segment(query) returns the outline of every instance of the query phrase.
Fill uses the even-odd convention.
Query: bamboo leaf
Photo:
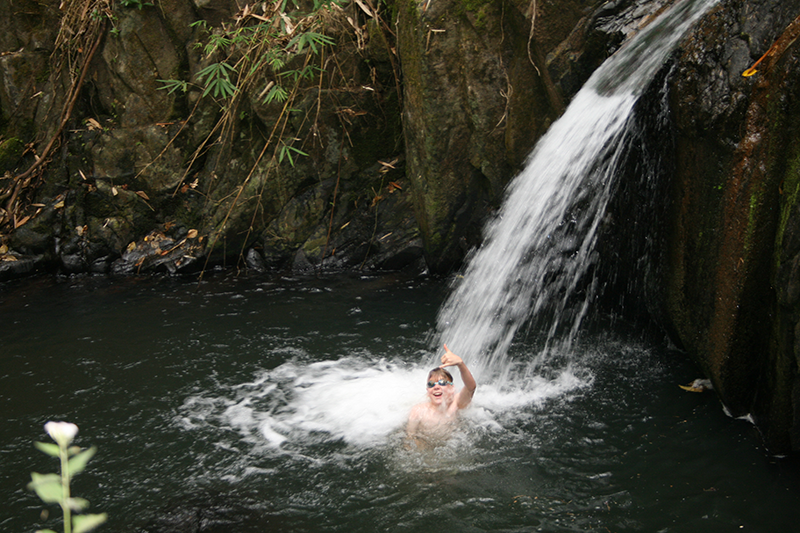
[[[226,63],[215,63],[204,68],[196,75],[200,81],[207,76],[206,86],[202,96],[205,96],[212,93],[215,98],[221,96],[224,98],[229,98],[235,93],[236,87],[230,80],[230,73],[235,71],[234,67]]]
[[[308,154],[299,149],[289,145],[283,144],[279,152],[279,158],[278,160],[280,164],[286,156],[291,166],[294,167],[295,163],[294,159],[292,155],[293,153],[304,156],[308,156]]]
[[[288,146],[288,149],[300,155],[307,156],[309,154],[299,149],[292,146]]]
[[[173,92],[180,91],[184,93],[187,91],[188,85],[187,81],[179,80],[173,80],[175,79],[167,80],[159,79],[157,81],[163,84],[158,90],[167,90],[169,95],[173,93]]]
[[[267,104],[273,102],[271,101],[284,102],[288,98],[288,94],[282,86],[278,85],[275,85],[269,90],[263,102]]]

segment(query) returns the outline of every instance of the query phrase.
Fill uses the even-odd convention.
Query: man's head
[[[452,375],[446,370],[438,367],[431,370],[428,375],[428,382],[434,382],[443,379],[452,383],[453,379]]]
[[[454,396],[453,377],[449,372],[440,368],[435,368],[429,372],[427,384],[427,394],[431,402],[436,405],[444,403],[448,405]]]

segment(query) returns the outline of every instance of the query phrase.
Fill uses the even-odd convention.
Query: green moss
[[[749,257],[752,249],[753,239],[759,224],[760,218],[760,207],[763,202],[763,187],[757,186],[750,197],[748,216],[748,221],[743,246],[743,253],[745,257]]]
[[[776,236],[775,260],[777,266],[780,262],[780,252],[787,224],[795,207],[800,199],[800,150],[798,150],[790,160],[784,177],[782,189],[782,195],[779,220]]]
[[[794,209],[800,200],[800,150],[795,143],[790,142],[786,143],[775,143],[770,149],[770,167],[777,161],[784,159],[785,167],[781,177],[778,226],[776,232],[774,252],[774,263],[776,267],[780,266],[781,249],[787,224],[791,220]],[[780,104],[780,99],[771,99],[768,104],[767,113],[774,132],[783,132],[788,139],[794,137],[795,129],[791,128],[786,132],[786,111]],[[790,115],[796,115],[797,111],[787,110]]]
[[[460,0],[458,12],[462,15],[469,13],[475,14],[475,25],[476,29],[485,29],[488,22],[492,19],[491,14],[494,10],[494,2],[491,0]]]
[[[13,171],[23,154],[24,144],[19,138],[13,137],[0,142],[0,172]]]

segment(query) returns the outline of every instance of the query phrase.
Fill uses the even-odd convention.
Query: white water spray
[[[587,275],[596,261],[596,240],[608,206],[615,178],[630,138],[631,117],[634,104],[684,34],[718,0],[682,0],[648,26],[599,67],[562,116],[538,143],[523,170],[509,185],[506,198],[497,216],[486,228],[484,244],[470,257],[463,277],[438,315],[438,338],[471,363],[474,373],[485,378],[508,373],[508,350],[517,331],[525,324],[537,319],[544,321],[548,344],[564,329],[563,340],[568,345],[573,341],[590,306],[594,291]],[[579,283],[585,294],[575,298]]]

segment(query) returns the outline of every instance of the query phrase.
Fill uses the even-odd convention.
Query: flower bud
[[[78,431],[78,427],[74,424],[66,422],[56,422],[50,421],[45,424],[44,429],[61,447],[67,447],[74,438]]]

